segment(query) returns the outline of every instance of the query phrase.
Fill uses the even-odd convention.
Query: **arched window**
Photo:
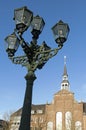
[[[53,122],[48,122],[47,125],[47,130],[53,130]]]
[[[56,115],[56,130],[62,130],[62,112],[57,112]]]
[[[66,130],[71,130],[72,126],[71,128],[72,120],[72,116],[71,111],[70,113],[69,111],[65,113],[65,122]]]
[[[75,130],[82,130],[82,123],[80,121],[76,121],[75,124]]]

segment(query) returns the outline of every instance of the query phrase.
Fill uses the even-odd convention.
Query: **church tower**
[[[68,80],[68,77],[66,65],[66,56],[64,56],[64,69],[62,79],[61,86],[61,90],[68,90],[68,92],[70,88],[70,84]]]

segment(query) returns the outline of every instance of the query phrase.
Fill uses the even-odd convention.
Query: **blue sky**
[[[36,73],[37,78],[34,83],[33,92],[33,98],[32,100],[33,104],[43,104],[47,102],[51,102],[53,98],[54,93],[55,93],[60,90],[60,84],[62,80],[63,69],[64,65],[64,57],[66,54],[67,60],[67,69],[69,77],[70,86],[70,90],[75,93],[75,97],[78,101],[82,101],[81,100],[86,102],[86,48],[86,16],[86,1],[84,0],[80,1],[76,0],[44,0],[46,1],[40,0],[0,0],[0,54],[0,117],[6,112],[10,111],[14,111],[22,107],[24,96],[26,84],[24,77],[25,76],[27,72],[26,68],[14,64],[9,60],[5,50],[5,44],[4,38],[13,32],[15,27],[15,22],[13,21],[14,13],[14,9],[26,6],[32,11],[33,11],[34,15],[39,15],[44,18],[45,23],[46,23],[42,33],[41,34],[38,41],[38,44],[41,44],[45,40],[47,44],[53,48],[54,48],[58,47],[54,40],[51,28],[52,28],[52,26],[56,24],[60,19],[69,24],[70,30],[70,32],[68,38],[63,47],[58,53],[56,56],[49,60],[47,64],[44,66],[42,70],[37,70]],[[30,30],[28,29],[24,37],[27,42],[30,42],[31,40]]]

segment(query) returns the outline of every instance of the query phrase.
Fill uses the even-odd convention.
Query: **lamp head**
[[[25,6],[14,10],[14,18],[16,25],[16,29],[21,33],[23,33],[26,29],[27,31],[28,26],[29,27],[33,17],[33,12],[26,8],[28,7]]]
[[[63,22],[61,19],[60,21],[53,26],[52,29],[56,43],[60,45],[58,46],[63,46],[63,43],[66,41],[70,30],[68,24]]]
[[[31,30],[31,32],[33,36],[38,38],[39,35],[42,31],[44,27],[45,23],[43,19],[43,18],[38,15],[34,17],[33,18],[33,19],[31,23],[32,32]]]
[[[17,50],[19,46],[19,40],[16,35],[17,34],[13,33],[12,34],[6,37],[5,40],[7,42],[7,46],[6,51],[7,52],[9,57],[15,56],[14,55],[14,54]]]

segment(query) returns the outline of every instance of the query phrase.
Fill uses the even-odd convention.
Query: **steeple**
[[[61,90],[68,90],[69,91],[70,84],[69,84],[67,71],[66,64],[66,56],[64,56],[64,70],[62,78],[61,86]]]

